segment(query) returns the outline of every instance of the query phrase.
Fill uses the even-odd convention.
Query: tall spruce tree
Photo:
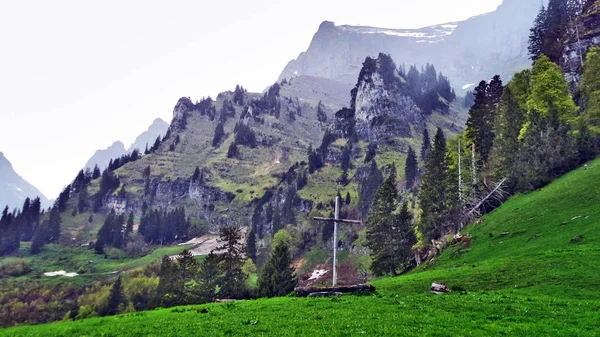
[[[225,227],[220,229],[218,242],[223,244],[216,249],[219,251],[224,251],[221,255],[221,272],[222,278],[220,282],[220,289],[219,293],[222,298],[242,298],[247,297],[248,291],[246,284],[246,276],[242,269],[244,262],[243,254],[244,250],[241,242],[242,236],[240,227]]]
[[[423,133],[422,143],[421,152],[421,159],[424,163],[425,162],[431,150],[431,142],[429,134],[427,127],[425,127]]]
[[[358,202],[359,211],[360,211],[363,218],[366,218],[370,209],[376,194],[379,188],[383,181],[383,176],[377,165],[377,161],[373,160],[370,167],[369,174],[360,181],[358,188],[359,199]]]
[[[409,148],[405,166],[405,170],[406,188],[410,189],[414,186],[416,178],[418,174],[418,164],[415,151],[409,145]]]
[[[257,254],[256,247],[256,234],[254,230],[250,229],[247,234],[246,247],[246,256],[251,259],[255,264],[256,262],[256,258]]]
[[[197,294],[202,302],[212,302],[216,299],[217,293],[217,288],[220,278],[220,269],[219,265],[221,261],[221,257],[213,252],[211,251],[201,263],[197,279]]]
[[[273,249],[270,256],[262,270],[261,274],[258,281],[258,294],[262,297],[271,297],[284,296],[292,292],[297,283],[297,277],[295,273],[288,244],[284,241],[279,241]]]
[[[127,299],[124,293],[121,276],[119,276],[111,288],[109,296],[106,310],[105,315],[115,315],[123,311],[127,303]]]
[[[382,275],[386,273],[390,273],[395,276],[400,271],[404,270],[408,265],[412,256],[412,246],[417,242],[412,223],[413,218],[412,214],[408,211],[408,204],[404,202],[399,213],[394,212],[397,208],[398,192],[395,185],[395,175],[391,174],[381,186],[378,191],[373,206],[372,211],[367,220],[367,247],[369,248],[372,261],[371,269],[375,275]]]
[[[425,171],[422,178],[423,182],[419,196],[420,205],[422,210],[421,220],[419,224],[419,229],[424,238],[428,242],[433,239],[437,239],[442,233],[443,224],[446,207],[445,203],[446,199],[446,185],[442,182],[446,182],[446,141],[442,130],[439,127],[435,136],[433,148],[431,154],[427,160],[425,166]]]

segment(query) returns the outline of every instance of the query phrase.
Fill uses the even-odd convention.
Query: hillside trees
[[[410,189],[414,186],[416,178],[418,174],[418,164],[415,151],[409,146],[408,154],[406,161],[404,174],[406,181],[406,189]]]
[[[263,268],[258,281],[258,295],[262,297],[269,297],[284,296],[292,292],[297,282],[297,277],[293,267],[291,266],[292,262],[289,245],[286,241],[278,241],[273,248],[270,256]]]
[[[221,255],[221,261],[220,266],[221,270],[220,287],[219,295],[223,298],[243,298],[248,296],[248,290],[246,284],[246,280],[247,276],[243,273],[242,267],[244,263],[243,253],[244,253],[243,245],[241,241],[242,237],[242,233],[240,227],[225,227],[220,230],[218,242],[223,244],[216,249],[219,251],[224,251]]]
[[[475,89],[475,101],[469,112],[469,116],[467,122],[467,128],[466,132],[469,139],[474,143],[483,163],[487,162],[490,154],[495,136],[493,128],[494,128],[496,109],[501,97],[503,88],[499,75],[494,77],[489,84],[485,81],[481,81]]]
[[[400,268],[404,267],[412,256],[412,245],[416,243],[416,238],[412,226],[412,216],[408,210],[408,205],[404,203],[400,212],[396,213],[398,194],[395,184],[396,177],[393,172],[383,183],[377,192],[371,211],[367,220],[367,246],[369,249],[372,260],[371,269],[375,275],[382,275],[386,273],[390,273],[395,276]]]
[[[438,128],[434,140],[432,151],[425,164],[425,171],[422,177],[423,181],[419,195],[419,200],[422,211],[421,220],[419,224],[419,229],[426,242],[439,237],[442,233],[444,220],[445,210],[446,187],[444,183],[446,180],[446,169],[447,167],[445,159],[446,151],[446,141],[442,130]]]
[[[189,222],[186,220],[184,207],[179,207],[171,211],[156,209],[145,212],[140,221],[138,232],[143,235],[146,242],[151,243],[169,244],[177,240],[180,241],[187,237],[189,228]]]
[[[379,169],[375,160],[371,161],[371,166],[368,175],[363,178],[360,182],[358,188],[358,196],[359,194],[358,207],[360,212],[363,218],[366,218],[376,194],[379,187],[383,181],[383,176]]]
[[[116,248],[122,248],[124,244],[124,230],[123,226],[125,221],[123,215],[118,215],[112,210],[107,217],[103,225],[98,232],[97,236],[96,247],[96,253],[104,253],[104,246],[108,245],[112,246]]]

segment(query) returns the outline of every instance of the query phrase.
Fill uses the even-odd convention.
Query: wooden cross
[[[314,217],[313,219],[319,221],[334,222],[333,259],[333,280],[332,284],[335,288],[337,281],[337,237],[337,227],[338,223],[357,224],[362,224],[362,221],[358,220],[343,219],[339,219],[339,201],[340,197],[336,195],[335,208],[335,218]]]

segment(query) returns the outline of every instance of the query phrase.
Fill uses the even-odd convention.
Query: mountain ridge
[[[10,210],[21,207],[26,198],[34,198],[39,197],[43,208],[50,206],[50,202],[44,194],[38,189],[19,175],[14,169],[12,165],[2,152],[0,152],[0,207],[3,208],[8,205]]]

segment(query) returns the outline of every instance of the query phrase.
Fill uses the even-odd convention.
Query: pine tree
[[[61,233],[61,218],[59,208],[56,206],[52,208],[49,217],[49,225],[48,232],[47,243],[56,243],[59,241]]]
[[[221,257],[213,252],[211,251],[202,262],[197,278],[198,288],[197,292],[198,296],[202,302],[212,302],[216,299],[218,282],[221,278],[219,265],[221,261]]]
[[[134,216],[133,212],[130,212],[127,222],[125,232],[125,237],[129,237],[133,232],[134,226]]]
[[[222,138],[225,134],[224,129],[224,122],[220,120],[215,129],[212,144],[213,147],[217,147],[219,145]]]
[[[327,119],[327,115],[324,109],[321,101],[319,101],[317,107],[317,118],[320,123],[327,123],[328,117]]]
[[[124,293],[121,276],[119,276],[111,288],[110,294],[109,295],[107,307],[106,311],[106,315],[115,315],[122,311],[127,304],[127,299]]]
[[[350,205],[351,203],[351,197],[350,192],[347,192],[345,199],[345,203],[346,205]]]
[[[216,249],[219,251],[225,251],[221,255],[222,262],[221,269],[222,278],[220,284],[221,288],[219,294],[224,298],[243,298],[247,296],[246,277],[242,270],[242,266],[244,262],[243,255],[244,250],[241,241],[241,229],[238,227],[225,227],[220,229],[218,242],[224,244]]]
[[[433,148],[430,156],[427,160],[425,166],[425,171],[422,178],[423,182],[419,196],[420,205],[422,210],[421,220],[419,224],[419,229],[427,243],[433,239],[437,239],[442,233],[443,223],[443,219],[446,209],[445,205],[446,195],[446,187],[444,183],[446,180],[446,142],[442,131],[439,127],[435,136]]]
[[[359,209],[363,218],[366,218],[370,209],[376,194],[379,187],[383,181],[383,177],[377,166],[377,163],[374,159],[371,163],[369,174],[364,178],[361,181],[358,188],[359,199],[358,202]]]
[[[230,145],[228,149],[227,156],[227,158],[232,158],[237,157],[238,151],[236,141],[234,140]]]
[[[530,59],[535,62],[543,53],[545,36],[546,36],[548,30],[547,23],[547,13],[546,8],[542,6],[535,20],[533,25],[530,30],[528,50],[529,50]]]
[[[431,142],[428,130],[425,126],[423,133],[422,145],[421,150],[421,159],[424,163],[425,162],[431,150]]]
[[[255,264],[256,262],[256,235],[254,230],[250,229],[247,234],[246,249],[246,256],[251,259]]]
[[[156,293],[158,305],[165,307],[169,307],[177,304],[176,301],[176,289],[179,282],[177,272],[177,267],[170,257],[164,256],[161,261],[161,265],[159,273],[159,282]]]
[[[273,249],[273,250],[262,271],[258,281],[258,294],[262,297],[271,297],[284,296],[292,292],[297,282],[297,277],[293,267],[291,266],[292,262],[289,246],[285,241],[279,241]]]
[[[494,143],[494,153],[497,158],[494,175],[498,179],[509,178],[508,186],[512,190],[519,174],[517,170],[516,161],[519,151],[519,134],[525,120],[525,113],[518,103],[516,98],[513,94],[511,85],[508,85],[504,91],[497,113],[496,123],[494,128],[496,136]]]
[[[45,219],[45,221],[38,225],[34,230],[32,237],[32,241],[30,249],[31,254],[36,254],[40,253],[47,240],[49,228],[49,221]]]
[[[89,196],[88,189],[87,185],[84,185],[80,187],[78,197],[78,201],[77,208],[79,212],[80,213],[85,212],[88,207],[88,200]]]
[[[369,249],[372,261],[371,268],[375,275],[382,275],[389,272],[396,276],[396,265],[394,262],[392,239],[392,223],[391,218],[396,208],[396,201],[398,197],[398,192],[391,176],[384,181],[384,182],[378,190],[371,211],[367,220],[367,243],[366,245]]]
[[[475,88],[475,102],[469,112],[469,116],[467,122],[467,128],[466,133],[468,138],[474,143],[483,163],[487,162],[489,157],[495,136],[494,131],[496,108],[498,104],[503,90],[502,83],[499,76],[495,76],[490,84],[485,81],[481,81],[479,85]]]
[[[193,183],[203,180],[201,179],[201,172],[198,166],[197,166],[192,176],[192,179],[191,179]]]
[[[418,172],[418,165],[417,161],[416,154],[412,148],[413,147],[409,147],[405,168],[406,188],[411,189],[414,185]]]
[[[93,170],[92,177],[93,180],[100,178],[101,174],[100,170],[98,166],[99,165],[95,165]]]
[[[8,206],[6,206],[0,218],[0,256],[11,253],[18,249],[20,245],[20,232],[19,225],[21,216],[20,214],[10,213],[8,210]]]

